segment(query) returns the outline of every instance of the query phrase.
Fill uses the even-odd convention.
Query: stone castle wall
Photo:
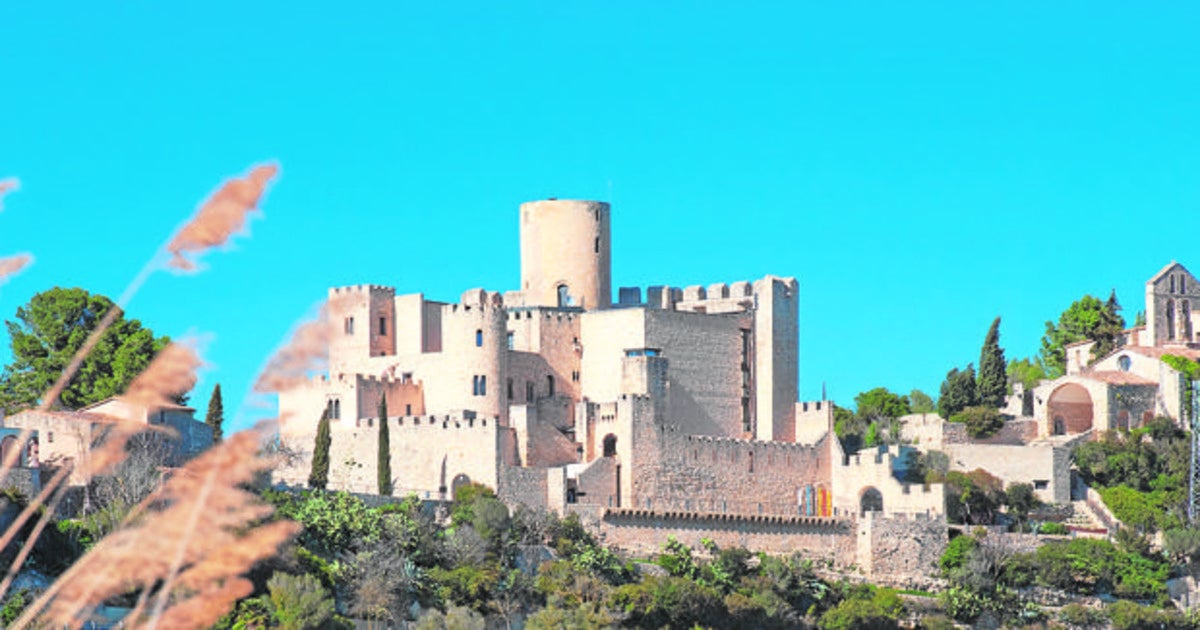
[[[837,567],[846,567],[856,562],[856,539],[853,521],[848,520],[791,516],[700,515],[688,513],[638,509],[606,509],[580,515],[584,521],[597,529],[604,544],[615,546],[632,554],[646,556],[658,553],[669,535],[695,549],[702,549],[702,539],[709,539],[722,548],[740,547],[775,554],[799,553],[815,561],[826,561]]]
[[[478,482],[493,488],[499,487],[499,468],[515,447],[511,429],[498,425],[494,418],[478,417],[468,414],[401,417],[389,418],[390,465],[393,477],[393,495],[400,496],[415,493],[422,498],[435,499],[450,498],[456,480]],[[331,422],[330,470],[327,488],[375,494],[378,490],[378,418],[340,420]],[[276,480],[290,485],[306,486],[315,438],[314,433],[294,434],[285,439],[287,446],[297,455],[295,464],[277,470]]]

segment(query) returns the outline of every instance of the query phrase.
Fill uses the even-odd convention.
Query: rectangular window
[[[480,384],[479,389],[480,387],[479,395],[484,396],[486,395],[486,375],[482,375],[478,378],[480,379]]]
[[[507,379],[506,388],[507,399],[511,400],[514,396],[513,379]]]
[[[1034,480],[1034,490],[1043,490],[1047,489],[1049,484],[1048,480]]]
[[[506,336],[507,350],[514,350],[514,333],[511,331],[509,331]]]
[[[347,335],[354,335],[354,317],[347,317],[344,321],[344,333]]]
[[[386,317],[380,317],[378,321],[379,321],[379,335],[383,336],[387,336],[386,323]]]
[[[483,330],[477,330],[475,334],[475,343],[476,347],[481,347],[483,344]]]
[[[480,396],[486,395],[486,376],[482,375],[475,375],[473,378],[473,395]]]
[[[406,404],[405,410],[405,414],[406,416],[410,416],[412,415],[412,411],[411,404]]]
[[[533,402],[534,398],[534,386],[531,381],[527,381],[526,386],[526,402],[528,403]]]
[[[413,372],[403,372],[401,378],[401,384],[411,384],[413,380]]]

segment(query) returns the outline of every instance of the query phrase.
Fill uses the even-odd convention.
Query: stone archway
[[[883,500],[882,493],[877,489],[873,487],[868,487],[862,491],[860,499],[860,516],[864,516],[868,512],[883,512]]]
[[[1092,399],[1086,388],[1081,385],[1073,383],[1067,383],[1054,390],[1050,395],[1047,405],[1047,416],[1053,420],[1053,434],[1076,434],[1085,432],[1093,428],[1094,418],[1094,407]]]
[[[471,478],[465,474],[459,473],[453,479],[451,485],[451,497],[455,497],[459,488],[463,486],[471,484]]]
[[[603,438],[603,457],[612,457],[616,456],[617,437],[613,434],[610,433]]]

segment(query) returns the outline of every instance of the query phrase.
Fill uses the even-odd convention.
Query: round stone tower
[[[609,308],[611,303],[610,207],[608,203],[595,201],[551,199],[524,203],[520,206],[521,288],[527,305],[550,306],[576,306],[591,310]]]

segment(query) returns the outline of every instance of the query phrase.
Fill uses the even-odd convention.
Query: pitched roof
[[[1151,284],[1156,282],[1165,275],[1176,267],[1178,267],[1190,276],[1191,276],[1190,272],[1182,265],[1176,261],[1173,260],[1165,266],[1147,281],[1147,284]]]
[[[171,403],[153,406],[153,411],[162,410],[195,411],[195,408]],[[117,396],[111,396],[102,400],[79,409],[78,411],[85,412],[92,410],[112,402],[122,400]]]
[[[1094,380],[1113,385],[1146,385],[1157,386],[1156,382],[1136,375],[1129,372],[1102,370],[1084,372],[1081,376]]]

